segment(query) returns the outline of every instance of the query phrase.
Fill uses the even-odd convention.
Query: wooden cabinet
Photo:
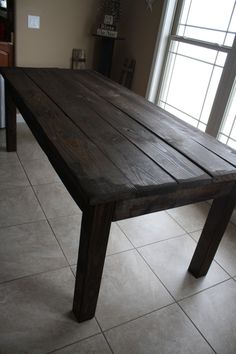
[[[13,66],[13,43],[5,42],[0,42],[0,66],[2,67],[6,67]]]

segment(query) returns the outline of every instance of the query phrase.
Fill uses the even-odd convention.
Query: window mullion
[[[170,32],[170,35],[175,35],[177,33],[177,29],[179,24],[179,20],[183,9],[183,6],[184,0],[179,0],[178,2],[177,0],[177,5],[176,7],[174,19],[172,28]]]
[[[232,48],[228,46],[222,45],[220,45],[204,41],[196,39],[194,39],[177,35],[171,35],[170,38],[175,41],[181,42],[198,46],[203,47],[210,49],[228,53],[232,50]]]
[[[155,102],[157,94],[158,88],[159,83],[161,82],[161,78],[163,74],[164,67],[164,63],[166,62],[170,40],[169,37],[173,24],[174,16],[178,0],[166,0],[164,2],[162,15],[160,24],[160,28],[157,39],[154,52],[154,57],[150,73],[149,81],[147,87],[146,98],[150,100],[151,102]]]
[[[227,57],[225,64],[220,81],[218,87],[213,104],[210,115],[206,131],[209,134],[215,137],[217,137],[219,131],[221,126],[230,95],[235,80],[236,72],[236,36],[235,36],[233,45],[230,52]]]

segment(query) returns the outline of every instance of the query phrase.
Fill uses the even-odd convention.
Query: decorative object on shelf
[[[152,8],[154,4],[157,0],[145,0],[146,4],[147,4],[147,8],[151,11],[152,11]]]
[[[97,29],[97,35],[104,36],[112,38],[117,38],[118,36],[118,31],[117,26],[120,19],[121,8],[120,5],[120,0],[102,0],[100,8],[101,9],[102,17],[102,22]]]
[[[78,49],[74,48],[72,51],[72,69],[85,69],[86,57],[84,49]]]

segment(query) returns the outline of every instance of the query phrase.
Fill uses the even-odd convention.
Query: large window
[[[174,13],[174,19],[171,26],[166,44],[165,56],[159,51],[156,64],[161,68],[157,87],[156,104],[192,125],[217,137],[223,142],[236,148],[236,87],[235,83],[236,63],[236,42],[235,38],[236,28],[236,0],[192,0],[174,1],[170,0],[166,3],[176,3],[171,8]],[[157,62],[164,57],[162,66]],[[163,21],[162,26],[166,26]]]

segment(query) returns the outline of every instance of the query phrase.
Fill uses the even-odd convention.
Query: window
[[[159,84],[156,88],[156,99],[152,99],[161,107],[192,125],[217,137],[223,142],[236,148],[236,102],[236,86],[235,82],[236,66],[236,43],[235,39],[236,27],[236,0],[193,0],[173,1],[169,0],[164,10],[165,16],[162,20],[162,31],[167,28],[165,18],[169,20],[168,39],[166,43],[166,49],[165,56],[161,55],[160,47],[163,46],[163,38],[167,38],[165,34],[159,35],[157,52],[157,56],[152,73],[152,78],[149,90],[149,99],[152,95],[157,80]],[[170,10],[174,14],[171,26],[171,21]],[[155,73],[155,67],[159,67],[159,74]],[[162,59],[164,65],[159,65]]]
[[[225,115],[222,122],[218,136],[218,139],[222,142],[230,146],[235,149],[236,149],[236,83],[235,81],[234,86],[232,92],[229,99],[227,108],[225,112]]]

